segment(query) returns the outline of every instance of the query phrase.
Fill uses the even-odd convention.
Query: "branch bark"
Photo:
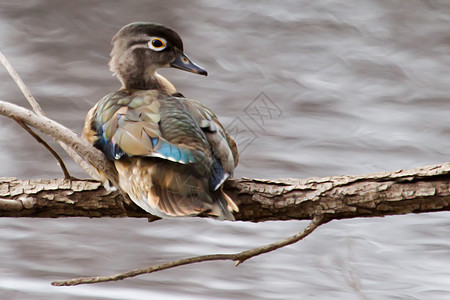
[[[312,219],[316,214],[324,215],[328,220],[361,217],[371,217],[450,210],[450,162],[445,164],[423,167],[414,169],[354,176],[340,176],[304,179],[290,179],[264,180],[243,178],[228,180],[225,185],[225,189],[236,202],[240,210],[235,216],[237,220],[256,222],[271,220],[297,220]],[[148,214],[132,203],[125,203],[118,192],[108,193],[99,182],[88,180],[75,180],[71,182],[63,179],[43,180],[22,180],[10,178],[0,178],[0,217],[107,217],[144,217],[153,220],[159,219]]]

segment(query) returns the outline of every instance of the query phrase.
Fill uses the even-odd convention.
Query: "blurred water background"
[[[103,96],[120,86],[107,67],[111,37],[121,26],[134,21],[154,21],[168,25],[180,33],[184,41],[186,54],[209,71],[207,78],[172,69],[161,72],[186,96],[200,100],[215,111],[226,126],[238,120],[248,136],[238,138],[242,153],[236,176],[263,178],[324,176],[404,169],[448,161],[450,153],[450,2],[428,0],[294,1],[111,1],[1,0],[0,5],[0,49],[17,69],[48,116],[80,133],[86,112]],[[283,238],[301,230],[307,222],[269,222],[260,224],[220,222],[198,219],[166,220],[150,223],[142,219],[0,219],[0,299],[450,299],[450,213],[432,213],[382,218],[334,221],[322,227],[302,242],[251,260],[236,268],[229,262],[211,262],[188,266],[114,283],[64,288],[50,287],[51,280],[91,275],[109,274],[194,255],[239,251]],[[58,178],[62,176],[53,158],[12,121],[0,118],[0,176],[27,178]],[[281,109],[261,126],[246,114],[246,109],[262,92]],[[27,107],[27,103],[5,71],[0,69],[0,98]],[[67,163],[74,176],[86,176],[72,163]]]

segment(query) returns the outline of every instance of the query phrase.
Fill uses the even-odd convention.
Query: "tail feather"
[[[226,199],[227,195],[225,193],[221,192],[220,195],[220,197],[217,202],[217,203],[219,207],[220,205],[221,213],[218,219],[222,220],[226,220],[235,221],[235,218],[231,210],[230,212],[229,207]]]
[[[232,199],[224,192],[222,188],[221,187],[220,191],[227,204],[227,208],[230,212],[231,211],[239,212],[239,208],[238,207]]]

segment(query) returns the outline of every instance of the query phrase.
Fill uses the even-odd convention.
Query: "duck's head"
[[[156,87],[157,82],[155,71],[160,68],[165,68],[172,67],[202,75],[207,75],[207,71],[194,63],[183,53],[183,44],[179,35],[171,29],[157,23],[137,22],[125,26],[113,37],[112,42],[113,47],[111,53],[111,59],[109,63],[110,70],[115,73],[121,82],[124,88],[148,89]]]

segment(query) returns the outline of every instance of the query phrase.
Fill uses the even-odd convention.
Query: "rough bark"
[[[237,220],[257,222],[271,220],[311,219],[316,215],[324,215],[327,220],[360,217],[369,217],[450,210],[450,162],[440,165],[423,167],[415,169],[355,176],[337,176],[320,178],[264,180],[242,178],[227,181],[225,188],[239,206],[240,212],[235,215]],[[121,195],[117,192],[108,194],[98,181],[84,180],[70,182],[64,179],[42,180],[20,180],[12,178],[1,178],[0,183],[0,217],[67,217],[71,216],[96,217],[145,217],[152,221],[157,219],[132,204],[125,204]]]

